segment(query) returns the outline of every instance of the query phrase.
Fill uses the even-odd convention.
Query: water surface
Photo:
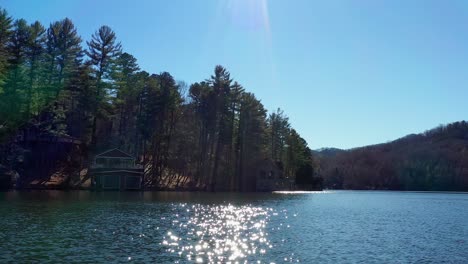
[[[336,191],[308,193],[241,194],[223,193],[167,193],[161,192],[129,193],[107,192],[98,193],[83,191],[64,192],[58,191],[33,191],[29,192],[0,192],[0,262],[149,262],[164,263],[208,262],[316,263],[468,263],[468,194],[458,193],[370,192]]]

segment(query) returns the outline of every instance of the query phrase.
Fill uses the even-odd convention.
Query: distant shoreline
[[[13,192],[23,192],[46,191],[56,191],[67,192],[84,191],[88,191],[94,193],[129,193],[158,192],[165,193],[163,192],[175,193],[179,192],[180,193],[228,193],[251,194],[256,193],[260,194],[263,193],[268,194],[304,194],[325,193],[348,192],[386,192],[419,193],[436,193],[459,194],[468,194],[468,192],[458,191],[422,191],[400,190],[346,190],[336,189],[338,190],[331,189],[325,190],[305,191],[301,190],[293,191],[282,191],[248,192],[226,191],[214,191],[216,192],[197,190],[174,190],[170,189],[160,190],[152,189],[142,190],[124,191],[112,190],[98,191],[90,189],[77,189],[55,188],[23,188],[19,189],[11,188],[9,189],[0,189],[0,193]]]

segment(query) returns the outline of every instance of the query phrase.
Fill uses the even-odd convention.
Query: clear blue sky
[[[100,25],[109,25],[115,30],[125,50],[137,58],[142,69],[155,73],[168,70],[176,79],[190,83],[208,78],[217,63],[227,67],[233,77],[258,97],[269,110],[281,107],[289,117],[292,124],[313,148],[330,147],[348,148],[390,141],[410,133],[417,133],[441,124],[467,119],[468,115],[468,1],[395,0],[327,1],[297,0],[168,0],[164,1],[90,0],[0,0],[0,5],[16,18],[24,18],[31,22],[37,20],[47,25],[52,21],[68,17],[74,21],[83,39],[87,40]]]

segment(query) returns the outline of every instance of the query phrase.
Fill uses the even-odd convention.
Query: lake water
[[[138,193],[34,191],[30,192],[0,192],[0,262],[63,262],[152,262],[157,263],[216,262],[313,263],[468,263],[468,194],[458,193],[436,193],[332,191],[310,193],[250,194],[216,193],[176,193],[152,192]]]

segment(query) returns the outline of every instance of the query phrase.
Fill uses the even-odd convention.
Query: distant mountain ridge
[[[345,151],[345,150],[337,148],[329,147],[331,148],[322,148],[315,150],[313,150],[313,154],[314,153],[319,156],[325,157],[329,157],[337,155],[337,154]]]
[[[385,189],[389,190],[448,191],[468,191],[468,124],[465,120],[446,125],[442,125],[435,128],[419,134],[411,134],[391,142],[356,148],[348,150],[330,149],[321,149],[315,152],[321,166],[321,172],[324,179],[325,187],[343,189]]]

